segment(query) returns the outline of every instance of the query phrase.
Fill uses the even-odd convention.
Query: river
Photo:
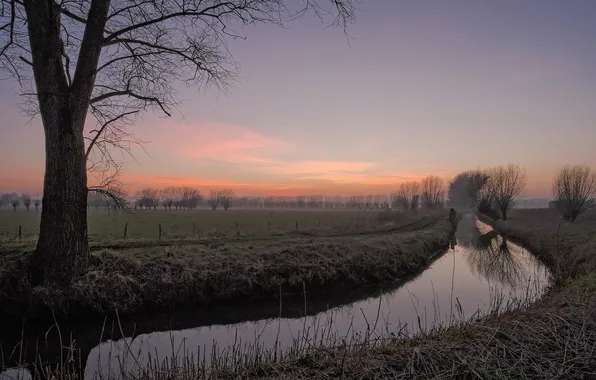
[[[88,351],[85,368],[85,379],[93,379],[98,375],[118,379],[123,371],[134,374],[158,363],[180,364],[198,361],[206,366],[232,364],[256,358],[270,359],[315,346],[331,346],[347,342],[353,344],[365,341],[376,341],[390,337],[408,337],[421,332],[450,326],[494,312],[525,305],[539,298],[550,283],[550,272],[530,252],[500,236],[489,226],[479,221],[471,214],[465,214],[458,225],[457,244],[441,256],[419,275],[402,285],[383,294],[365,295],[350,303],[332,302],[327,306],[317,299],[315,307],[306,295],[303,300],[286,302],[282,298],[277,317],[261,318],[252,301],[234,307],[253,315],[242,322],[228,323],[230,311],[214,312],[208,322],[196,320],[195,327],[139,334],[122,331],[123,339],[103,341]],[[188,326],[193,316],[180,315],[186,322],[180,326]],[[105,330],[120,330],[121,326],[103,328],[102,336],[106,336]],[[12,370],[12,375],[25,372]],[[293,312],[287,312],[289,306],[293,307]]]

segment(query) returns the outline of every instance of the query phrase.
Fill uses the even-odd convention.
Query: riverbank
[[[0,279],[0,309],[4,318],[32,318],[53,315],[59,318],[76,315],[77,319],[83,316],[94,316],[117,311],[121,315],[134,314],[145,310],[195,304],[206,304],[237,299],[244,301],[260,297],[273,297],[286,296],[368,286],[380,286],[394,282],[425,267],[437,253],[448,248],[452,227],[445,216],[419,230],[397,233],[386,233],[352,236],[227,243],[135,248],[123,250],[103,250],[93,253],[91,265],[86,275],[76,280],[69,289],[62,290],[43,287],[29,288],[24,275],[24,263],[17,260],[10,267],[4,267]]]
[[[507,223],[509,235],[519,241],[526,241],[526,248],[535,249],[545,262],[557,263],[565,259],[576,264],[576,270],[560,270],[560,279],[543,299],[524,310],[511,311],[499,316],[494,315],[484,319],[406,340],[367,340],[362,344],[345,343],[331,348],[322,346],[298,353],[288,358],[271,362],[247,359],[241,364],[229,363],[205,374],[185,362],[177,368],[166,370],[167,376],[175,374],[177,379],[265,379],[272,380],[341,378],[346,379],[374,378],[379,379],[451,379],[455,378],[476,379],[508,379],[519,378],[580,379],[596,377],[596,358],[593,354],[593,348],[596,344],[596,276],[591,270],[591,260],[585,259],[596,252],[593,248],[596,218],[579,220],[573,225],[559,225],[558,216],[543,210],[515,211]],[[140,375],[127,377],[131,379],[159,379],[159,368],[153,368]]]
[[[592,353],[596,340],[596,276],[591,270],[590,254],[595,255],[596,251],[592,247],[595,242],[596,218],[581,218],[574,224],[562,224],[557,215],[545,210],[521,210],[513,212],[507,224],[509,236],[519,241],[525,241],[527,248],[535,250],[537,255],[554,264],[564,256],[576,264],[576,270],[561,270],[560,280],[542,300],[524,310],[512,311],[500,316],[492,316],[477,322],[420,336],[415,339],[386,341],[365,340],[364,344],[342,343],[331,348],[319,346],[273,362],[246,357],[243,361],[228,363],[217,368],[211,373],[202,372],[199,362],[184,360],[173,367],[165,362],[166,368],[157,363],[140,375],[124,376],[125,379],[148,379],[175,378],[180,380],[209,378],[230,379],[319,379],[334,378],[357,379],[365,378],[388,379],[434,378],[441,379],[464,378],[502,379],[519,378],[590,378],[596,376],[596,358]]]
[[[408,340],[399,340],[381,343],[339,347],[334,349],[315,349],[294,359],[242,370],[240,377],[237,371],[217,373],[218,378],[303,379],[341,378],[348,379],[374,378],[381,379],[402,379],[423,378],[446,379],[460,378],[481,379],[544,378],[582,379],[596,377],[596,358],[593,354],[593,348],[596,344],[596,275],[593,270],[596,253],[596,217],[587,216],[572,224],[562,222],[552,210],[520,210],[512,213],[507,225],[509,235],[533,250],[558,273],[559,278],[556,285],[542,300],[525,310],[513,311],[500,316],[492,316],[481,321]]]

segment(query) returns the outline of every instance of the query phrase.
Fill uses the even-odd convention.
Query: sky
[[[181,89],[182,103],[170,119],[158,114],[146,114],[128,130],[145,143],[145,151],[136,148],[134,160],[127,158],[123,183],[132,191],[145,187],[192,186],[202,190],[226,186],[243,195],[349,194],[386,193],[394,190],[403,182],[434,174],[449,180],[460,171],[514,163],[527,169],[528,183],[524,197],[549,197],[553,175],[563,164],[596,164],[596,70],[596,2],[588,0],[429,1],[368,0],[359,2],[356,23],[347,28],[351,37],[310,15],[287,23],[285,29],[271,25],[253,25],[239,31],[246,39],[228,40],[229,49],[239,67],[237,80],[225,93],[216,89]],[[18,90],[10,81],[2,81],[0,93],[0,191],[41,192],[44,166],[43,130],[39,118],[30,120],[20,112]]]

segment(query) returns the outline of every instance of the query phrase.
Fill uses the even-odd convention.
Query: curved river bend
[[[491,311],[498,311],[532,302],[542,295],[550,282],[550,272],[531,254],[521,247],[508,241],[470,214],[465,214],[458,225],[457,244],[417,277],[390,292],[342,306],[334,307],[310,316],[299,318],[277,318],[223,325],[213,324],[190,329],[144,334],[115,341],[105,341],[91,349],[86,361],[85,378],[108,377],[119,378],[123,372],[134,373],[164,360],[181,362],[198,360],[208,366],[214,360],[228,361],[258,355],[271,357],[315,345],[333,345],[343,341],[359,342],[386,337],[405,337],[437,327],[444,327],[484,315]]]

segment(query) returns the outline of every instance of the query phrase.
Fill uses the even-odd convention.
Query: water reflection
[[[488,226],[479,222],[473,215],[465,215],[458,224],[457,242],[451,242],[451,249],[420,275],[399,288],[385,294],[354,301],[348,304],[344,297],[336,295],[327,309],[321,301],[313,305],[307,298],[308,309],[318,311],[306,317],[296,318],[304,313],[304,305],[300,313],[285,313],[286,303],[282,299],[284,318],[262,318],[227,325],[229,318],[213,317],[208,325],[201,326],[202,322],[189,320],[171,331],[142,334],[112,341],[105,341],[89,350],[86,356],[85,378],[91,379],[98,375],[119,377],[122,372],[134,373],[165,359],[172,361],[203,361],[207,365],[218,360],[241,361],[251,356],[260,355],[270,358],[319,343],[331,345],[343,340],[361,340],[392,336],[405,337],[438,325],[449,325],[490,310],[497,304],[499,308],[516,299],[522,301],[538,297],[548,284],[549,273],[534,257],[520,247],[505,240]],[[171,315],[172,320],[180,319],[187,320],[189,316]],[[241,309],[251,309],[246,305],[235,305]],[[256,315],[265,315],[257,306]]]
[[[506,238],[498,236],[480,244],[476,249],[471,250],[467,257],[472,269],[477,271],[481,275],[489,280],[506,284],[513,288],[525,285],[524,282],[528,277],[527,272],[527,266],[522,261],[523,255],[513,251],[518,250],[522,250],[522,248],[513,244],[509,244]]]

